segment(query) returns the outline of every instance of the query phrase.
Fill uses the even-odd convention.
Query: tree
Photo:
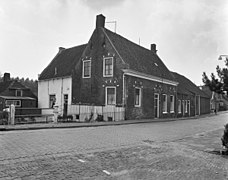
[[[216,68],[217,73],[218,77],[218,78],[212,73],[211,72],[211,77],[210,80],[204,71],[202,76],[203,76],[202,80],[206,87],[207,85],[211,91],[215,92],[220,94],[224,92],[228,92],[228,68],[227,70],[228,64],[228,60],[226,59],[225,63],[226,67],[224,68],[220,68],[218,65]]]

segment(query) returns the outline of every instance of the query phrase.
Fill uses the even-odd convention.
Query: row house
[[[179,84],[178,80],[175,76],[165,65],[157,54],[156,44],[151,44],[150,50],[134,43],[123,37],[105,28],[105,18],[102,14],[97,16],[96,21],[96,27],[91,36],[88,42],[89,43],[66,49],[61,47],[59,51],[52,61],[43,71],[39,76],[38,89],[38,101],[39,107],[43,109],[43,113],[57,106],[59,114],[65,115],[69,115],[69,106],[75,104],[102,107],[119,107],[124,108],[124,119],[161,118],[172,118],[177,117],[178,97],[180,97],[178,89]],[[195,96],[199,96],[196,91]]]

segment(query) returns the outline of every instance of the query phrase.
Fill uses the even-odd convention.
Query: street
[[[166,167],[172,169],[172,173],[167,174],[167,169],[160,172],[165,166],[175,164],[174,158],[171,163],[168,159],[177,155],[184,154],[181,158],[193,156],[208,157],[200,161],[197,157],[193,162],[191,158],[188,165],[194,169],[194,162],[205,167],[204,163],[208,164],[207,161],[210,160],[211,165],[209,169],[205,169],[209,174],[203,174],[201,171],[197,172],[205,177],[221,179],[228,176],[225,172],[227,171],[227,159],[218,159],[218,155],[208,154],[206,155],[201,152],[206,148],[217,148],[215,147],[207,147],[208,143],[204,146],[205,141],[214,140],[211,144],[220,148],[221,143],[220,139],[223,132],[224,124],[228,123],[227,112],[219,115],[196,119],[178,121],[149,123],[125,125],[97,127],[59,129],[29,130],[0,132],[0,179],[168,179],[177,179],[183,176],[173,171],[184,167],[179,165],[184,162],[188,162],[188,159],[179,159],[177,168]],[[186,179],[194,179],[199,177],[188,176],[185,172]],[[210,175],[212,166],[217,176]],[[216,168],[224,170],[221,176],[216,170]],[[161,162],[159,161],[169,154],[169,158]],[[199,142],[205,137],[204,141],[200,145]],[[221,167],[217,167],[215,163],[220,164]],[[159,173],[154,171],[160,168]],[[188,173],[195,173],[196,170]],[[139,170],[134,172],[135,168]]]

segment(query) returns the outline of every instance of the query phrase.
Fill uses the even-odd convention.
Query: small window
[[[22,90],[16,90],[16,96],[18,97],[22,97]]]
[[[170,112],[173,113],[174,113],[174,96],[172,95],[170,95]]]
[[[20,107],[21,105],[21,101],[19,100],[6,100],[6,106],[8,107],[12,104],[16,106],[16,107]]]
[[[162,101],[163,105],[163,113],[167,113],[167,95],[165,94],[162,95],[162,99],[163,103]]]
[[[83,61],[83,78],[90,78],[91,76],[91,60],[87,60]]]
[[[188,103],[186,99],[185,101],[185,113],[189,112],[188,111]]]
[[[136,107],[140,107],[141,105],[141,88],[135,88],[135,105]]]
[[[103,63],[103,76],[106,77],[112,77],[113,75],[113,58],[111,57],[107,57],[109,58],[104,58]]]
[[[116,103],[116,88],[114,87],[106,87],[106,104],[109,105],[115,105]]]
[[[178,100],[178,112],[180,115],[181,111],[181,100]]]
[[[54,106],[56,102],[56,100],[55,95],[49,95],[49,108],[54,108]]]

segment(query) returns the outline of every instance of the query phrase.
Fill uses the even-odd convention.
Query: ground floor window
[[[8,107],[13,104],[14,105],[17,107],[20,107],[21,105],[21,101],[19,100],[6,100],[6,102],[5,102],[7,107]]]
[[[56,99],[55,95],[49,95],[49,108],[54,108],[55,102],[56,104]]]
[[[135,105],[136,107],[140,107],[141,105],[141,88],[135,88]]]
[[[174,96],[172,95],[170,95],[170,112],[173,113],[174,113]]]
[[[188,102],[189,101],[185,100],[185,113],[189,112],[188,111]]]
[[[178,100],[178,113],[181,113],[181,100]]]
[[[163,113],[167,113],[167,96],[168,95],[164,94],[163,93],[162,98],[163,112]]]
[[[106,105],[115,105],[116,103],[116,87],[106,87]]]

